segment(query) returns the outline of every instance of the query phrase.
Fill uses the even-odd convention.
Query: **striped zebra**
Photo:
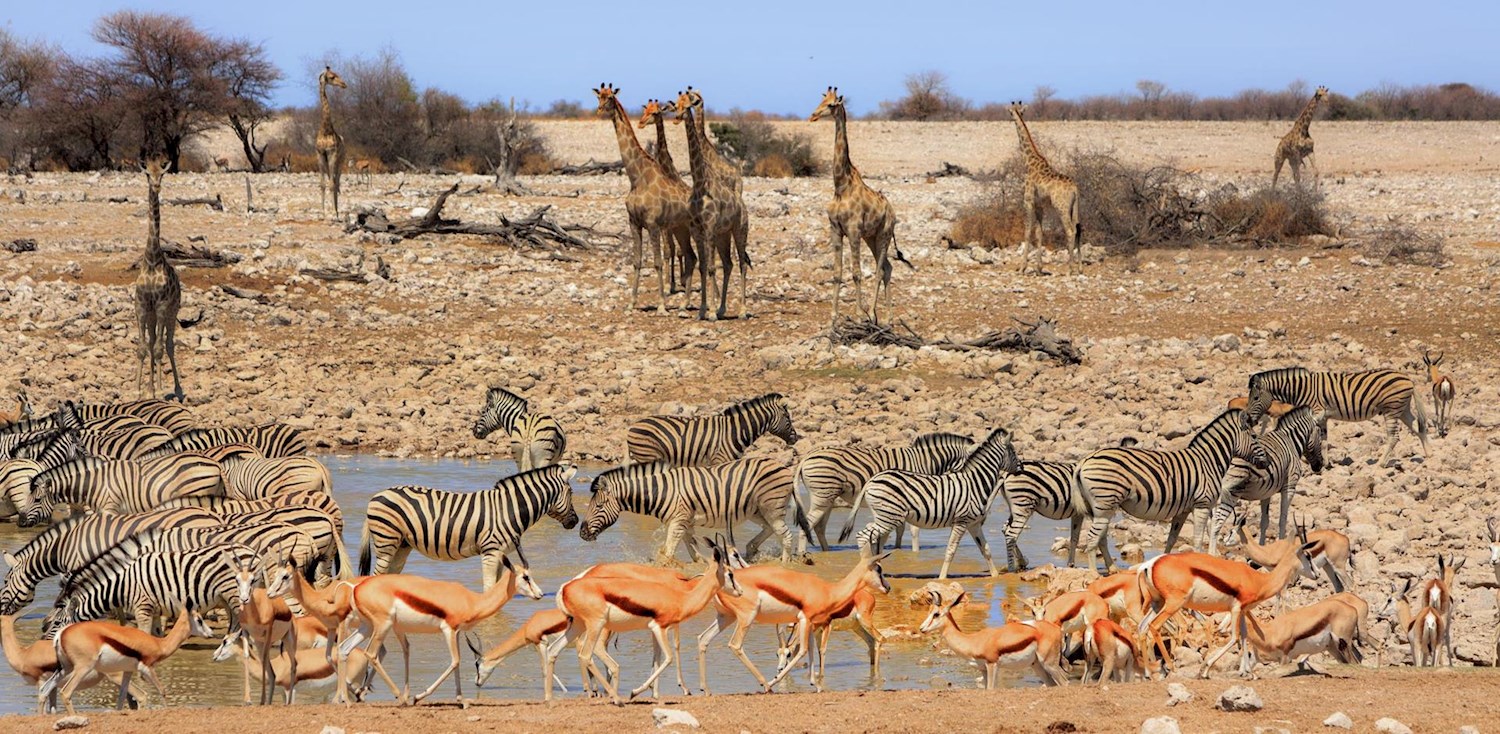
[[[341,534],[345,526],[343,514],[337,502],[327,493],[320,491],[298,490],[274,497],[250,500],[216,496],[182,498],[165,503],[163,507],[195,506],[220,515],[232,515],[281,509],[308,509],[317,511],[328,516]]]
[[[276,458],[255,458],[233,457],[221,460],[228,489],[227,496],[243,499],[268,499],[299,492],[321,492],[331,496],[333,491],[331,474],[321,462],[306,456]]]
[[[163,444],[147,454],[148,458],[187,452],[200,452],[217,446],[240,443],[253,447],[265,457],[272,458],[307,455],[308,451],[307,441],[300,430],[281,424],[272,423],[258,426],[242,427],[195,428],[176,434],[173,440]]]
[[[173,436],[163,428],[142,423],[131,427],[102,431],[91,429],[70,429],[53,432],[45,438],[21,448],[22,453],[33,453],[37,462],[46,468],[53,468],[69,461],[85,457],[121,460],[133,460],[142,458],[155,448],[170,440]]]
[[[222,607],[229,611],[231,629],[236,627],[240,610],[249,600],[254,581],[261,575],[258,554],[246,545],[220,544],[179,552],[148,552],[136,554],[130,549],[107,552],[67,577],[52,610],[42,622],[45,635],[66,624],[107,617],[121,611],[141,629],[149,630],[157,617],[177,613],[181,604],[190,603],[201,612]]]
[[[1068,565],[1074,566],[1077,545],[1084,517],[1076,512],[1072,500],[1072,477],[1077,464],[1070,462],[1040,461],[1022,461],[1015,472],[1006,477],[1002,486],[1002,493],[1010,513],[1004,531],[1007,554],[1007,570],[1013,572],[1029,568],[1029,563],[1019,547],[1018,539],[1028,526],[1033,514],[1039,514],[1051,520],[1070,520],[1070,533]],[[1128,448],[1138,445],[1135,438],[1125,437],[1118,446]]]
[[[347,578],[351,568],[342,537],[344,526],[342,513],[331,497],[321,492],[302,492],[267,500],[240,500],[222,497],[188,498],[167,503],[164,507],[192,508],[211,513],[225,525],[246,524],[273,521],[286,523],[295,526],[311,538],[317,553],[325,562],[328,575],[337,578]]]
[[[34,477],[43,470],[41,465],[34,461],[25,459],[13,459],[0,462],[0,519],[16,518],[30,510],[33,504],[31,492]]]
[[[1424,457],[1428,451],[1427,418],[1412,378],[1397,371],[1384,369],[1342,373],[1312,371],[1298,367],[1290,367],[1256,373],[1250,377],[1248,415],[1252,421],[1259,421],[1274,399],[1296,406],[1306,406],[1322,414],[1325,427],[1328,420],[1347,421],[1362,421],[1382,418],[1385,424],[1387,439],[1377,465],[1385,465],[1396,445],[1402,423],[1420,439]]]
[[[19,524],[26,527],[39,524],[49,519],[57,505],[68,505],[76,511],[90,509],[99,512],[120,514],[149,511],[173,499],[203,496],[222,496],[226,490],[223,471],[217,463],[200,454],[189,453],[142,461],[87,458],[75,460],[39,473],[33,480],[33,507],[21,517]]]
[[[768,458],[749,458],[707,467],[676,467],[666,462],[630,465],[605,471],[594,479],[586,517],[580,529],[580,538],[591,542],[616,522],[623,511],[655,517],[667,527],[667,536],[658,558],[665,560],[672,558],[685,537],[693,561],[700,559],[696,543],[696,527],[726,528],[732,539],[732,527],[749,519],[762,528],[746,547],[746,555],[753,558],[761,543],[774,534],[782,540],[782,561],[790,560],[794,537],[786,522],[787,512],[793,512],[793,519],[811,544],[812,537],[789,469]]]
[[[699,417],[653,416],[635,422],[627,429],[627,439],[629,463],[665,462],[677,466],[712,466],[741,458],[747,448],[766,432],[780,438],[790,446],[798,441],[784,396],[772,392],[731,406],[718,415]]]
[[[0,591],[0,614],[14,614],[33,601],[36,585],[47,578],[76,570],[126,538],[153,527],[210,527],[219,524],[218,516],[198,508],[176,508],[143,513],[120,515],[89,514],[65,519],[45,529],[15,552],[0,555],[10,570]]]
[[[559,423],[550,415],[524,412],[515,422],[509,432],[513,457],[519,471],[524,472],[559,463],[566,449],[566,438]]]
[[[195,527],[153,528],[133,536],[133,541],[139,545],[142,552],[183,552],[210,545],[235,544],[247,546],[255,550],[261,563],[260,570],[267,577],[271,577],[275,567],[290,561],[303,575],[313,576],[322,558],[313,539],[299,527],[285,522],[271,520],[254,522],[240,522],[212,527]]]
[[[1245,459],[1257,466],[1266,465],[1266,452],[1256,439],[1245,412],[1232,409],[1219,415],[1196,435],[1185,448],[1165,451],[1140,448],[1107,448],[1092,453],[1079,462],[1074,472],[1072,498],[1076,513],[1090,517],[1091,524],[1081,543],[1087,568],[1094,568],[1093,548],[1097,542],[1107,570],[1114,569],[1107,545],[1106,531],[1115,511],[1120,510],[1143,520],[1171,522],[1164,552],[1171,552],[1185,521],[1192,514],[1199,548],[1206,533],[1210,510],[1218,498],[1218,490],[1233,458]]]
[[[436,560],[458,560],[482,555],[482,583],[487,590],[498,580],[502,557],[514,552],[519,555],[523,533],[548,515],[568,530],[579,522],[573,506],[571,480],[577,469],[569,465],[554,465],[497,480],[492,489],[472,492],[453,492],[415,486],[397,486],[377,492],[369,501],[360,552],[360,575],[400,573],[412,549]]]
[[[471,429],[475,439],[483,439],[496,430],[501,430],[510,433],[521,416],[529,412],[529,404],[527,400],[503,388],[491,387],[486,391],[485,401],[478,418]]]
[[[909,447],[874,448],[849,446],[824,448],[813,452],[801,461],[796,472],[796,482],[799,489],[808,492],[808,520],[823,551],[829,550],[826,532],[831,510],[838,506],[851,506],[857,492],[871,477],[883,471],[894,470],[925,474],[938,474],[950,471],[963,461],[975,444],[970,437],[949,433],[934,433],[918,436]]]
[[[855,514],[861,504],[868,503],[874,518],[857,536],[861,555],[871,556],[882,545],[884,537],[906,522],[920,528],[953,528],[938,578],[945,579],[951,562],[965,531],[971,535],[989,566],[991,577],[999,574],[983,536],[983,525],[995,494],[1005,476],[1017,468],[1018,462],[1008,431],[995,428],[966,458],[962,464],[950,473],[936,475],[894,471],[881,472],[870,479],[856,497],[853,509],[840,535],[840,541],[847,540],[853,530]]]
[[[1275,427],[1257,438],[1265,451],[1268,464],[1264,467],[1257,467],[1241,459],[1235,459],[1221,482],[1218,505],[1213,512],[1209,531],[1210,554],[1217,554],[1218,528],[1226,524],[1239,501],[1259,501],[1261,510],[1259,543],[1265,544],[1269,521],[1270,501],[1280,494],[1280,518],[1278,526],[1278,538],[1287,538],[1287,521],[1296,484],[1302,473],[1304,459],[1313,473],[1321,473],[1325,465],[1323,450],[1323,424],[1310,408],[1301,405],[1277,420]]]
[[[138,417],[148,423],[167,429],[175,435],[195,427],[196,420],[191,411],[178,402],[155,399],[145,399],[131,402],[108,404],[72,404],[79,416],[85,420],[92,420],[114,415],[126,415]]]

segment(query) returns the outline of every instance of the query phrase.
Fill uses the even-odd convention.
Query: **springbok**
[[[577,641],[581,678],[587,682],[590,675],[598,679],[617,705],[622,704],[617,686],[600,673],[592,661],[602,634],[649,628],[655,642],[658,661],[648,678],[630,694],[632,698],[649,688],[674,660],[667,636],[682,622],[698,614],[711,602],[721,588],[734,595],[741,593],[733,572],[728,566],[724,552],[716,542],[706,539],[712,551],[712,558],[705,573],[690,585],[659,583],[627,578],[577,578],[564,583],[557,593],[557,607],[572,619],[565,641],[573,641],[581,633],[583,638]],[[563,646],[558,646],[549,654],[553,665]]]
[[[1449,376],[1437,370],[1444,357],[1444,353],[1440,353],[1436,358],[1432,358],[1429,351],[1424,350],[1423,361],[1427,368],[1432,385],[1431,390],[1434,403],[1436,429],[1439,437],[1443,437],[1447,435],[1450,416],[1450,410],[1455,394],[1455,387]]]
[[[870,660],[870,679],[877,681],[881,680],[879,661],[883,638],[876,630],[874,621],[875,597],[868,587],[857,591],[851,603],[830,615],[830,621],[849,619],[853,622],[852,630],[865,642]],[[796,622],[788,627],[786,636],[778,650],[778,674],[787,667],[800,650],[799,637],[796,633]],[[822,681],[825,661],[821,651],[826,650],[828,636],[832,629],[831,624],[822,629],[817,655],[818,677]],[[806,664],[811,671],[812,659],[808,656]]]
[[[37,686],[39,693],[41,688],[59,667],[56,651],[52,640],[44,638],[23,646],[16,635],[15,621],[20,614],[19,610],[17,614],[0,615],[0,641],[7,663],[27,684]],[[48,696],[39,695],[38,713],[48,713],[56,710],[56,689],[54,685]],[[94,674],[80,684],[80,688],[93,687],[106,678],[102,675]],[[136,699],[127,693],[127,700],[131,709],[136,708]],[[117,673],[109,676],[118,686],[121,676]]]
[[[1495,650],[1494,665],[1500,666],[1500,517],[1492,517],[1487,520],[1487,535],[1490,545],[1490,557],[1489,562],[1496,579],[1496,587],[1497,617],[1495,632]]]
[[[1304,541],[1303,545],[1282,557],[1269,573],[1259,572],[1242,562],[1191,552],[1165,554],[1151,559],[1141,565],[1137,578],[1143,600],[1152,608],[1139,624],[1137,635],[1148,630],[1165,673],[1175,668],[1160,633],[1160,629],[1178,610],[1185,609],[1207,613],[1229,612],[1230,642],[1205,660],[1199,676],[1205,678],[1215,662],[1238,643],[1242,644],[1246,617],[1253,607],[1279,594],[1298,574],[1312,579],[1314,575],[1310,553],[1313,544]]]
[[[340,645],[346,620],[351,616],[353,588],[369,577],[357,577],[341,581],[336,581],[321,589],[315,588],[310,577],[316,574],[314,569],[308,569],[302,574],[296,573],[293,559],[287,558],[282,560],[282,566],[293,570],[289,599],[295,600],[308,617],[322,624],[327,633],[328,642],[324,652],[326,660],[340,671],[334,680],[340,681],[347,677],[342,673],[342,657],[336,650]],[[341,684],[336,687],[333,702],[348,702],[348,690]]]
[[[338,667],[329,661],[323,650],[307,648],[297,649],[290,648],[273,657],[266,666],[258,653],[248,643],[246,629],[242,627],[229,633],[213,654],[213,661],[222,662],[237,654],[241,656],[246,676],[264,684],[264,670],[271,670],[273,685],[285,689],[287,701],[293,700],[293,690],[299,686],[317,692],[330,692],[343,688],[353,689],[357,700],[362,700],[365,687],[368,659],[363,649],[354,648],[343,662],[344,679],[340,682],[336,675]]]
[[[1314,654],[1329,653],[1342,664],[1357,664],[1363,659],[1356,643],[1360,626],[1359,612],[1346,601],[1331,597],[1319,602],[1290,611],[1263,622],[1249,615],[1246,626],[1246,639],[1249,644],[1249,652],[1242,660],[1240,675],[1253,678],[1254,667],[1261,659],[1283,663],[1297,657],[1298,670],[1313,670],[1307,660]]]
[[[1452,592],[1457,571],[1462,568],[1467,558],[1462,556],[1444,558],[1440,553],[1437,557],[1438,577],[1424,582],[1421,597],[1424,605],[1434,610],[1443,619],[1442,639],[1443,647],[1446,652],[1449,668],[1455,664],[1451,637],[1453,613],[1453,601]]]
[[[1400,630],[1406,635],[1414,665],[1418,667],[1430,667],[1436,665],[1439,649],[1446,631],[1443,617],[1430,606],[1424,605],[1413,613],[1407,597],[1413,585],[1412,579],[1408,578],[1398,590],[1393,584],[1392,593],[1377,616],[1384,619],[1392,619],[1393,613]]]
[[[1073,650],[1073,634],[1080,634],[1080,640],[1094,620],[1108,619],[1110,615],[1109,604],[1102,597],[1088,590],[1063,593],[1043,604],[1039,598],[1030,603],[1035,618],[1044,620],[1057,625],[1061,628],[1067,643],[1066,650]]]
[[[984,687],[991,690],[996,687],[999,668],[1032,668],[1048,686],[1066,685],[1066,677],[1059,664],[1061,651],[1062,631],[1057,625],[1041,620],[1011,621],[1000,627],[987,627],[975,632],[963,632],[953,615],[953,609],[967,599],[966,593],[959,584],[949,584],[945,593],[936,589],[928,589],[930,611],[918,629],[925,634],[941,631],[944,643],[958,655],[983,662],[985,666]]]
[[[155,666],[175,653],[190,636],[208,638],[213,635],[189,602],[183,604],[176,621],[164,637],[157,637],[140,630],[105,621],[88,621],[66,625],[57,634],[54,645],[60,668],[39,691],[39,703],[60,685],[60,695],[69,714],[75,714],[72,695],[89,680],[100,675],[120,675],[116,709],[123,709],[127,702],[130,678],[137,671],[153,685],[165,702],[166,694],[155,672]]]
[[[551,684],[555,679],[548,653],[549,646],[559,641],[569,628],[571,621],[567,614],[557,609],[545,609],[536,612],[517,630],[504,640],[487,651],[483,651],[472,633],[466,636],[466,642],[475,656],[476,676],[475,682],[476,688],[483,686],[495,669],[507,657],[525,647],[534,647],[537,651],[542,664],[544,678],[548,683],[544,688],[544,700],[551,700]],[[566,686],[557,680],[558,684],[567,692]]]
[[[273,566],[267,570],[266,588],[253,588],[247,602],[241,607],[238,630],[246,644],[253,645],[258,649],[262,666],[256,679],[261,682],[260,704],[265,705],[271,702],[277,677],[272,670],[272,645],[279,640],[286,651],[295,651],[312,647],[318,637],[327,638],[328,629],[313,616],[294,616],[290,607],[281,597],[292,592],[293,580],[299,574],[290,562]],[[298,681],[298,657],[290,654],[287,659],[290,679]],[[244,703],[249,704],[251,675],[247,668],[244,679]],[[286,690],[286,704],[294,703],[293,688],[289,685]],[[316,653],[327,658],[327,651],[320,651]]]
[[[1298,522],[1299,534],[1305,535],[1306,541],[1315,544],[1309,553],[1316,568],[1321,570],[1328,577],[1336,593],[1344,592],[1351,584],[1353,572],[1353,555],[1349,538],[1341,532],[1327,529],[1308,531]],[[1238,549],[1253,563],[1265,568],[1272,568],[1287,554],[1294,551],[1300,545],[1299,541],[1289,538],[1266,544],[1257,544],[1250,539],[1246,530],[1246,514],[1237,511],[1234,521],[1234,528],[1239,539]]]
[[[1106,616],[1096,619],[1084,626],[1085,667],[1081,682],[1087,682],[1090,661],[1099,661],[1101,668],[1099,682],[1102,686],[1107,681],[1130,682],[1139,676],[1149,677],[1138,646],[1124,628]]]
[[[1277,419],[1294,409],[1296,406],[1281,401],[1273,400],[1262,419],[1268,416],[1272,419]],[[1247,410],[1249,404],[1249,396],[1238,396],[1227,401],[1227,409]]]
[[[484,593],[476,593],[457,583],[401,574],[383,574],[370,577],[354,587],[352,602],[353,614],[362,619],[359,632],[341,645],[340,652],[345,655],[363,638],[368,639],[364,652],[375,670],[397,696],[399,705],[413,704],[429,697],[449,676],[454,677],[458,703],[465,709],[468,705],[462,694],[461,676],[455,675],[460,665],[458,635],[496,614],[519,591],[533,599],[540,599],[543,593],[531,576],[524,557],[516,565],[504,556],[499,581]],[[407,637],[412,634],[442,634],[448,647],[450,662],[441,675],[425,690],[413,698],[410,694],[410,651]],[[399,690],[376,654],[387,635],[395,633],[402,650],[404,665],[403,685]]]

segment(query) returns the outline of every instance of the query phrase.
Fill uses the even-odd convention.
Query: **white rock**
[[[1168,699],[1166,705],[1173,706],[1191,701],[1194,696],[1186,686],[1179,682],[1171,682],[1167,686]]]
[[[1398,720],[1388,717],[1379,719],[1375,723],[1375,730],[1384,734],[1412,734],[1412,729]]]
[[[1226,711],[1257,711],[1263,708],[1263,702],[1259,695],[1249,686],[1237,685],[1228,689],[1221,694],[1218,700],[1217,708]]]
[[[1480,731],[1477,726],[1467,725],[1460,728],[1459,734],[1480,734]]]
[[[82,716],[73,715],[57,719],[52,726],[55,731],[83,728],[89,726],[89,718]]]
[[[1181,730],[1175,718],[1163,716],[1144,720],[1140,728],[1140,734],[1180,734]]]
[[[345,734],[345,730],[344,728],[332,725],[325,725],[320,732],[320,734]]]
[[[1341,711],[1332,714],[1322,722],[1325,727],[1329,727],[1345,729],[1353,729],[1353,723],[1350,717]]]
[[[682,710],[662,708],[654,708],[651,713],[658,729],[670,726],[685,726],[696,729],[700,727],[700,723],[694,715]]]

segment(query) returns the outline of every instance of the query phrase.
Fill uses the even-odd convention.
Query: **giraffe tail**
[[[916,270],[915,266],[912,262],[908,260],[895,241],[894,232],[892,232],[890,246],[890,248],[893,254],[892,257],[895,261],[900,262],[908,266],[912,271]]]

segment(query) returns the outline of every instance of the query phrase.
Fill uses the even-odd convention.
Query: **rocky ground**
[[[644,414],[705,412],[772,389],[788,395],[803,443],[757,447],[790,461],[818,446],[843,442],[892,443],[935,428],[979,435],[991,426],[1009,427],[1025,457],[1072,459],[1131,434],[1150,446],[1180,446],[1260,369],[1296,364],[1335,371],[1394,366],[1420,378],[1422,348],[1444,351],[1458,390],[1453,430],[1422,459],[1415,438],[1402,435],[1396,468],[1371,467],[1383,436],[1376,423],[1333,425],[1333,467],[1302,482],[1295,508],[1317,526],[1344,529],[1355,541],[1360,593],[1377,603],[1400,578],[1429,575],[1437,552],[1470,558],[1460,575],[1456,640],[1461,660],[1488,662],[1494,654],[1495,598],[1483,530],[1500,465],[1497,349],[1500,307],[1500,124],[1319,123],[1315,128],[1324,187],[1345,236],[1334,242],[1294,249],[1145,251],[1133,262],[1095,259],[1082,277],[1015,277],[1015,252],[948,247],[939,242],[956,210],[985,191],[980,182],[923,176],[946,160],[975,168],[996,166],[1015,144],[1008,124],[853,124],[855,161],[900,213],[899,243],[918,268],[896,270],[895,315],[924,335],[970,338],[1008,325],[1013,316],[1049,315],[1086,350],[1084,364],[1068,368],[1034,356],[830,345],[826,338],[831,267],[823,208],[832,194],[827,179],[746,179],[746,199],[752,215],[749,318],[717,323],[627,308],[628,248],[610,236],[589,250],[520,249],[465,237],[394,238],[351,234],[320,218],[314,175],[254,176],[254,212],[245,213],[245,179],[239,174],[182,174],[167,178],[166,198],[222,194],[226,210],[167,206],[163,235],[243,256],[229,268],[183,270],[185,315],[204,313],[202,324],[178,334],[188,401],[207,423],[282,421],[308,430],[321,451],[464,457],[497,450],[467,433],[487,385],[508,385],[563,422],[575,460],[614,461],[623,455],[625,425]],[[145,230],[144,176],[113,173],[9,178],[0,189],[0,241],[34,238],[37,251],[0,256],[0,325],[11,356],[0,364],[0,385],[26,384],[43,409],[64,398],[98,401],[135,398],[131,282]],[[1124,159],[1199,168],[1208,181],[1262,182],[1279,127],[1249,123],[1038,124],[1043,144],[1113,150]],[[624,177],[528,177],[531,197],[474,194],[451,199],[447,215],[491,223],[548,205],[557,220],[622,232]],[[1451,263],[1441,268],[1380,264],[1362,257],[1359,232],[1395,218],[1448,238]],[[381,206],[397,216],[426,205],[452,178],[383,175],[368,185],[345,178],[347,207]],[[618,156],[605,122],[560,122],[541,126],[556,154],[572,163]],[[389,264],[389,279],[330,284],[300,272],[305,268],[376,269],[377,258]],[[1160,546],[1162,529],[1124,520],[1114,539]],[[825,154],[833,132],[826,126],[777,123],[812,135]],[[642,302],[655,304],[655,279],[645,278]]]

